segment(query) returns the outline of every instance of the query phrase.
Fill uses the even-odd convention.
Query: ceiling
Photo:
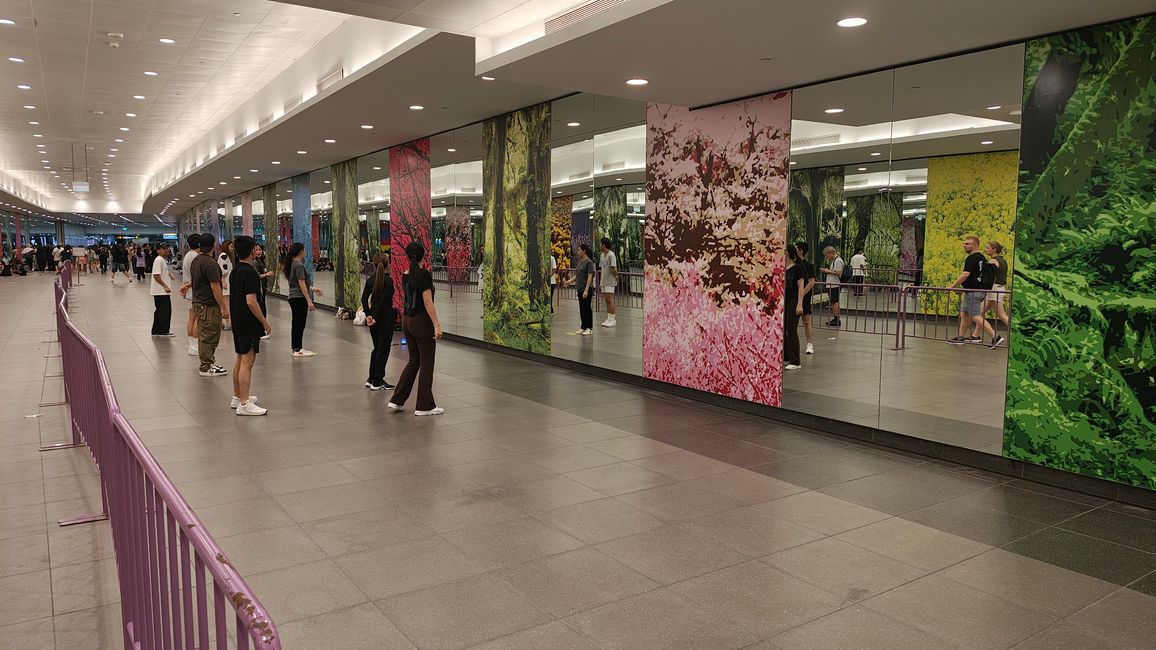
[[[347,19],[346,15],[259,0],[0,0],[0,17],[16,22],[0,30],[0,168],[46,198],[126,201],[139,200],[143,178],[157,166],[222,119]],[[90,181],[91,192],[72,194],[72,181]]]
[[[496,37],[527,25],[556,15],[576,6],[586,4],[590,0],[280,0],[288,3],[455,33],[483,37]]]
[[[1156,11],[1154,0],[1113,0],[1107,3],[1078,0],[973,0],[969,2],[929,2],[925,0],[890,0],[881,3],[858,0],[789,1],[785,0],[732,0],[728,2],[674,0],[604,26],[607,21],[587,20],[478,62],[477,73],[529,84],[560,83],[570,89],[686,106],[700,106],[1005,43],[1040,35]],[[841,28],[834,23],[845,17],[863,17],[869,21],[863,27]],[[637,76],[649,80],[646,86],[626,86],[624,81]]]

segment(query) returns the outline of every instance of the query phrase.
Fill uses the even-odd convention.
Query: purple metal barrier
[[[279,636],[267,613],[121,413],[100,350],[77,330],[67,316],[66,276],[57,283],[57,326],[63,354],[66,392],[71,407],[74,439],[87,445],[100,474],[105,513],[60,522],[64,525],[107,517],[111,522],[120,589],[125,650],[162,649],[228,648],[233,635],[237,650],[280,650]],[[226,606],[233,611],[234,625],[229,626]],[[212,582],[212,600],[210,604],[208,586]]]
[[[903,306],[900,312],[900,338],[899,347],[903,347],[903,339],[914,338],[947,341],[959,334],[959,314],[964,295],[977,291],[972,289],[914,286],[908,286],[903,289]],[[987,290],[985,298],[985,317],[997,332],[1006,338],[1008,334],[1006,326],[1002,329],[998,311],[991,309],[993,301],[1002,302],[1004,314],[1010,314],[1010,291]],[[974,325],[967,324],[966,329],[970,334]]]

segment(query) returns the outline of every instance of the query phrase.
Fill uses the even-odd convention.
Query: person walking
[[[374,272],[367,279],[361,298],[361,302],[373,342],[373,348],[370,358],[369,373],[365,388],[375,391],[391,389],[395,386],[385,381],[384,375],[392,344],[396,316],[393,308],[394,286],[389,273],[388,257],[378,254],[373,261]]]
[[[294,242],[289,248],[282,261],[282,271],[288,282],[288,300],[292,313],[291,347],[293,357],[315,357],[317,353],[303,348],[303,336],[309,312],[315,311],[314,295],[321,295],[321,289],[312,286],[312,276],[307,271],[304,264],[305,249],[302,243]]]
[[[828,266],[820,269],[825,275],[825,281],[830,301],[833,318],[825,324],[836,328],[841,325],[840,314],[840,297],[841,279],[845,264],[832,245],[824,248],[823,253],[828,262]]]
[[[261,280],[260,286],[261,290],[259,295],[258,300],[262,313],[267,316],[267,306],[266,301],[267,287],[266,283],[269,278],[274,276],[274,272],[268,270],[262,244],[257,244],[255,250],[255,256],[252,264],[254,268],[258,273]],[[269,338],[269,334],[267,333],[261,337],[264,341]]]
[[[785,276],[784,323],[783,361],[785,370],[799,370],[802,366],[801,361],[798,331],[799,320],[804,313],[803,304],[803,289],[805,285],[805,270],[798,257],[798,253],[793,246],[788,245]]]
[[[229,314],[229,305],[222,294],[220,269],[213,256],[215,241],[213,235],[206,233],[200,236],[199,254],[192,260],[190,272],[191,292],[193,296],[193,308],[196,319],[198,338],[199,375],[203,377],[225,376],[229,371],[215,363],[215,351],[220,341],[223,321]]]
[[[968,335],[973,324],[977,329],[981,327],[995,340],[996,335],[994,330],[984,317],[985,304],[987,292],[993,285],[983,286],[984,267],[987,259],[978,251],[980,242],[977,236],[969,236],[964,239],[962,246],[967,255],[962,272],[947,288],[952,289],[958,286],[966,290],[960,303],[958,335],[946,342],[955,346],[983,340],[978,334]]]
[[[571,282],[574,286],[578,297],[580,317],[580,329],[574,333],[578,335],[588,336],[592,334],[592,325],[593,317],[592,306],[594,277],[596,273],[596,267],[592,259],[592,250],[588,244],[579,244],[579,259],[574,270],[574,276]]]
[[[105,275],[108,270],[109,250],[107,246],[100,244],[97,250],[97,257],[99,264],[101,274]]]
[[[851,280],[854,287],[854,292],[855,296],[859,297],[863,296],[865,292],[862,286],[865,282],[867,270],[869,266],[862,247],[857,247],[850,261],[852,272],[852,276]]]
[[[139,246],[134,250],[133,261],[134,271],[138,282],[144,282],[146,271],[147,257],[146,252],[143,247]]]
[[[235,241],[235,260],[229,281],[232,288],[229,299],[229,310],[233,317],[232,336],[237,357],[233,373],[234,392],[230,404],[238,416],[258,416],[267,414],[267,409],[257,405],[257,397],[250,392],[252,370],[259,350],[261,338],[272,329],[257,300],[261,292],[261,277],[252,263],[255,255],[256,242],[251,236],[240,236]]]
[[[129,255],[126,249],[120,244],[115,244],[111,251],[112,265],[111,269],[112,273],[110,282],[115,284],[117,271],[122,272],[127,280],[131,283],[133,281],[128,272]]]
[[[53,266],[54,270],[59,271],[61,264],[61,259],[63,252],[64,248],[60,244],[56,244],[53,248],[51,253],[52,255]]]
[[[817,277],[814,265],[807,261],[808,247],[805,241],[799,241],[794,244],[797,263],[801,266],[805,283],[802,291],[803,305],[804,312],[801,318],[804,327],[806,347],[803,354],[814,355],[813,336],[813,325],[812,318],[813,306],[812,293]]]
[[[230,283],[229,278],[234,265],[234,259],[233,250],[234,242],[226,238],[221,244],[220,249],[217,255],[217,262],[221,269],[222,281],[222,291],[227,303],[230,295]],[[225,318],[223,324],[223,329],[228,332],[231,328],[231,323],[229,318]]]
[[[417,380],[417,394],[414,416],[430,416],[444,413],[444,409],[436,406],[432,390],[436,343],[443,335],[434,303],[434,289],[432,275],[429,270],[420,266],[426,252],[421,242],[411,241],[406,247],[405,252],[410,267],[403,276],[404,308],[402,321],[403,335],[408,342],[409,359],[398,381],[393,398],[388,404],[389,408],[400,412],[403,408]]]
[[[616,307],[614,299],[619,280],[618,262],[615,253],[610,249],[611,243],[610,239],[605,237],[600,240],[600,248],[601,252],[599,265],[600,271],[600,289],[605,301],[607,312],[607,319],[600,325],[604,327],[616,327]]]
[[[193,302],[193,297],[190,291],[192,262],[199,254],[200,234],[189,234],[186,239],[188,249],[183,258],[181,269],[184,282],[180,290],[181,295],[188,301],[188,308],[186,332],[188,339],[188,356],[199,356],[198,347],[199,349],[197,324]]]
[[[167,243],[162,243],[158,248],[158,256],[154,259],[151,271],[150,292],[154,302],[154,313],[151,334],[155,337],[170,337],[175,336],[170,332],[172,311],[171,300],[172,287],[170,283],[173,277],[168,262],[172,251]]]
[[[988,259],[988,263],[995,267],[992,291],[986,295],[985,312],[989,309],[995,313],[998,320],[1004,324],[1010,335],[1010,317],[1005,307],[1004,300],[1008,296],[1007,289],[1008,265],[1006,260],[1003,256],[1003,247],[1001,243],[996,241],[990,241],[985,247],[985,254]],[[997,334],[994,338],[990,347],[994,349],[1004,342],[1005,338]],[[979,327],[973,330],[973,339],[979,338]]]

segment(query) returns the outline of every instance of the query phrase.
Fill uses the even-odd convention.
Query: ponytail
[[[285,255],[281,260],[282,272],[287,280],[291,280],[291,271],[294,258],[304,250],[304,245],[299,242],[294,242],[289,248]]]

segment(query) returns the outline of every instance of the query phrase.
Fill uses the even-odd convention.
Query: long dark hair
[[[304,244],[295,241],[289,248],[286,254],[281,261],[282,271],[287,280],[291,279],[291,271],[294,258],[304,250]]]
[[[416,274],[425,255],[425,249],[421,242],[415,240],[410,242],[405,249],[405,254],[410,263],[409,272],[411,278],[416,277]]]
[[[375,270],[374,277],[374,284],[371,296],[371,305],[375,307],[379,304],[384,294],[386,279],[388,276],[388,270],[386,264],[386,257],[381,254],[376,254],[373,259],[373,265]]]

